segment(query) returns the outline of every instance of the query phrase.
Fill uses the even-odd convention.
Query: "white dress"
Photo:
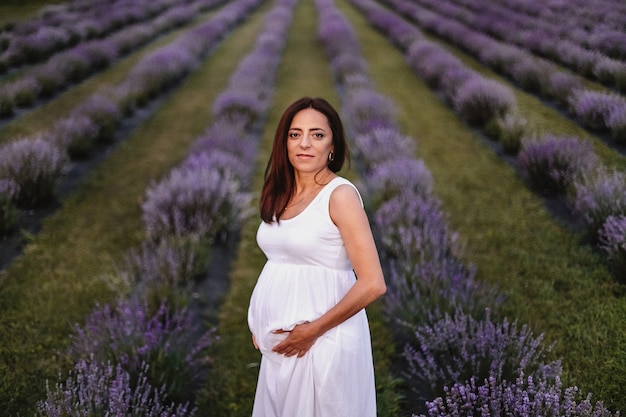
[[[279,355],[270,350],[288,334],[272,334],[275,329],[291,330],[298,323],[314,320],[334,306],[355,283],[356,278],[338,229],[329,216],[329,202],[332,191],[342,184],[352,184],[344,178],[336,177],[324,187],[303,212],[293,218],[270,224],[262,222],[257,233],[257,242],[268,259],[259,277],[251,297],[248,315],[248,324],[259,346],[262,356],[252,417],[376,417],[376,399],[370,335],[366,314],[364,309],[318,338],[312,348],[301,358]]]

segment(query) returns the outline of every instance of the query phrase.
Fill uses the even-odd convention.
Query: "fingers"
[[[255,349],[259,350],[259,347],[256,341],[256,339],[253,333],[252,335],[252,341],[255,348]]]

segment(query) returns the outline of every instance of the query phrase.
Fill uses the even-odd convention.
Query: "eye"
[[[314,134],[314,137],[318,139],[322,139],[326,136],[322,133],[318,132]]]
[[[288,134],[288,138],[298,138],[300,136],[299,133],[300,132],[289,132]]]

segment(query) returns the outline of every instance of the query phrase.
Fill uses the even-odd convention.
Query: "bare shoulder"
[[[361,201],[360,197],[355,187],[350,184],[345,183],[339,185],[335,188],[331,194],[331,202],[341,203],[345,203],[356,202],[360,205]]]
[[[364,212],[362,202],[359,194],[355,187],[349,184],[341,184],[334,189],[330,198],[329,209],[331,218],[335,224],[343,223],[347,220],[353,220],[361,216]]]

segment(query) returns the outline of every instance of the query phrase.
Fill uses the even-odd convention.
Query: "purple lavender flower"
[[[62,68],[60,69],[52,65],[56,62],[53,60],[52,64],[35,67],[30,73],[37,81],[41,89],[39,94],[44,97],[48,97],[58,90],[64,85],[66,78]]]
[[[25,207],[31,207],[36,206],[49,200],[53,197],[56,186],[67,163],[67,157],[64,151],[58,147],[41,138],[23,139],[8,143],[0,149],[0,178],[5,178],[18,185],[18,194],[14,196],[16,204]]]
[[[602,130],[610,128],[609,121],[612,113],[619,109],[623,111],[626,107],[626,99],[623,97],[614,93],[608,93],[600,91],[584,90],[577,90],[569,99],[570,110],[577,118],[581,119],[586,126],[592,129]]]
[[[578,216],[583,222],[587,226],[587,230],[590,237],[595,240],[601,227],[603,226],[607,218],[612,215],[617,216],[626,215],[626,174],[620,171],[615,170],[611,171],[602,169],[597,172],[584,175],[579,179],[574,182],[574,192],[571,197],[574,214]]]
[[[503,115],[515,108],[516,104],[516,99],[511,89],[496,81],[477,76],[464,83],[458,90],[453,98],[454,107],[469,123],[483,125],[495,117]]]
[[[355,142],[360,158],[366,162],[366,170],[373,166],[402,157],[411,157],[415,154],[416,148],[416,143],[411,137],[400,134],[396,129],[386,128],[379,128],[356,136]]]
[[[192,310],[184,308],[174,311],[164,302],[153,312],[145,302],[134,300],[125,301],[120,300],[113,308],[108,305],[98,307],[87,317],[84,327],[74,326],[69,353],[76,363],[83,360],[93,363],[117,363],[130,375],[131,381],[138,381],[143,375],[151,386],[164,386],[171,401],[178,402],[186,402],[191,400],[198,385],[206,375],[208,362],[207,349],[215,341],[214,330],[202,328],[201,321]],[[149,366],[144,369],[144,363]]]
[[[238,225],[243,218],[248,213],[250,197],[246,194],[239,191],[239,185],[231,173],[224,175],[217,170],[209,167],[198,169],[178,168],[173,170],[170,175],[158,183],[154,184],[148,189],[146,199],[142,206],[144,223],[151,238],[158,238],[169,235],[180,236],[195,234],[206,237],[211,242],[221,238]]]
[[[594,76],[598,78],[601,83],[608,86],[616,86],[617,74],[626,72],[626,63],[604,56],[600,56],[596,62],[593,68],[593,72]]]
[[[251,125],[263,112],[264,106],[257,95],[253,92],[226,90],[215,99],[212,109],[213,114],[218,115],[227,115],[229,116],[240,115],[248,119],[247,125]]]
[[[406,263],[419,262],[419,260],[428,260],[445,257],[451,254],[451,249],[456,236],[449,232],[439,200],[427,194],[422,195],[410,193],[402,193],[391,198],[379,206],[374,215],[374,226],[382,233],[381,240],[382,246],[390,258],[399,259]]]
[[[518,60],[511,66],[507,69],[513,78],[524,90],[536,93],[545,90],[544,84],[547,77],[553,70],[546,64],[542,64],[530,56],[524,54],[524,57]]]
[[[406,156],[397,158],[393,160],[388,160],[383,163],[373,166],[372,170],[367,174],[366,183],[375,207],[392,198],[397,195],[405,193],[412,196],[431,196],[433,188],[433,182],[432,175],[425,165],[423,161],[415,159]]]
[[[23,60],[20,62],[35,62],[43,59],[58,49],[70,43],[70,35],[65,29],[46,26],[42,26],[35,32],[27,36],[18,38],[11,44],[10,48],[16,50]]]
[[[549,78],[548,86],[546,92],[552,97],[562,104],[567,104],[570,97],[574,92],[583,87],[579,77],[560,71],[555,71],[548,76]]]
[[[626,277],[626,215],[615,216],[611,215],[606,220],[599,232],[599,246],[607,253],[609,260],[613,265],[617,276]]]
[[[66,150],[69,156],[74,159],[83,158],[87,156],[93,147],[95,141],[98,136],[100,129],[90,118],[84,115],[76,114],[60,120],[55,123],[53,131],[54,141],[57,145]]]
[[[515,381],[522,376],[552,380],[561,373],[561,360],[549,361],[548,356],[553,346],[543,346],[543,335],[535,336],[526,324],[518,330],[516,322],[509,322],[506,318],[501,322],[491,321],[489,310],[484,319],[478,320],[458,310],[453,316],[448,315],[432,324],[419,326],[415,333],[416,340],[413,345],[406,345],[404,354],[409,366],[407,373],[418,397],[427,400],[445,395],[444,387],[450,387],[456,384],[462,385],[474,379],[478,381],[491,380],[498,384]]]
[[[250,146],[254,139],[246,128],[248,121],[247,117],[242,115],[230,115],[219,114],[215,119],[211,126],[197,139],[191,151],[192,154],[204,152],[222,151],[234,155],[241,161],[252,161],[256,154],[255,152],[256,146]],[[241,177],[241,175],[236,176]]]
[[[452,54],[444,50],[438,45],[432,42],[425,40],[421,40],[412,44],[406,54],[406,60],[414,71],[430,85],[436,88],[441,87],[441,77],[444,72],[452,69],[462,67],[460,61]]]
[[[531,135],[528,131],[528,125],[527,120],[515,112],[510,112],[501,117],[497,117],[488,127],[488,130],[491,130],[491,134],[496,137],[505,152],[511,155],[517,155],[522,145],[522,139]]]
[[[535,188],[547,193],[562,193],[566,191],[577,177],[590,172],[598,165],[598,158],[594,151],[593,146],[590,142],[581,140],[577,138],[548,136],[538,141],[530,141],[525,143],[518,156],[518,160],[521,170]]]
[[[552,381],[521,373],[516,381],[497,381],[494,377],[482,380],[473,376],[469,381],[445,387],[443,395],[426,402],[426,414],[413,414],[413,417],[462,417],[485,416],[554,417],[564,416],[575,417],[619,417],[619,412],[613,413],[599,401],[593,404],[591,400],[591,394],[584,396],[576,386],[564,389],[559,375]]]
[[[117,267],[114,275],[109,278],[108,283],[112,289],[126,297],[136,297],[147,300],[150,306],[158,307],[163,299],[169,299],[175,305],[187,302],[192,298],[193,285],[198,278],[205,274],[210,257],[210,245],[198,236],[189,236],[182,238],[170,238],[143,242],[140,247],[129,250]]]
[[[395,128],[396,110],[392,101],[373,90],[369,89],[358,89],[347,92],[346,103],[344,106],[344,112],[347,119],[349,119],[356,132],[362,134],[370,131],[374,129]]]
[[[120,121],[121,115],[119,107],[113,100],[102,94],[96,93],[83,102],[72,112],[72,116],[80,116],[89,118],[99,129],[95,140],[105,142],[112,140],[116,128]]]
[[[191,409],[188,404],[181,404],[169,403],[164,387],[158,388],[150,384],[145,374],[151,369],[145,364],[134,381],[128,372],[124,370],[120,364],[113,366],[110,362],[105,364],[86,360],[82,360],[75,364],[74,368],[64,382],[58,382],[51,388],[46,381],[47,399],[38,403],[38,412],[41,417],[62,417],[66,416],[85,417],[91,417],[97,415],[121,417],[129,416],[138,417],[193,417],[196,409]]]
[[[14,104],[18,107],[26,107],[34,104],[40,93],[41,87],[36,79],[31,76],[25,76],[7,84],[1,89],[13,97]]]
[[[615,106],[611,111],[607,123],[612,135],[614,141],[619,144],[626,144],[626,106]]]

